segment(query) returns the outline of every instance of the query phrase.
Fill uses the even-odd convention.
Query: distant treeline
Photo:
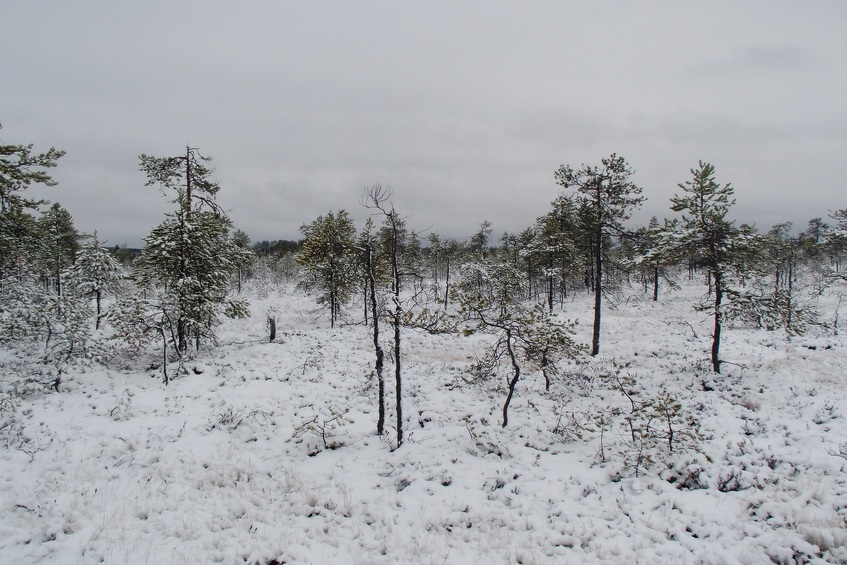
[[[112,256],[124,265],[129,265],[138,257],[142,255],[142,249],[138,248],[128,248],[126,244],[121,245],[116,245],[108,250]]]
[[[251,248],[257,255],[264,256],[272,255],[281,257],[289,253],[299,253],[304,240],[297,241],[289,240],[275,240],[273,241],[263,240],[253,243]]]
[[[252,244],[251,248],[256,255],[261,256],[272,256],[281,257],[289,253],[299,253],[304,240],[297,241],[289,240],[262,240]],[[126,244],[109,247],[110,254],[122,263],[127,265],[142,254],[142,249],[138,248],[128,248]]]

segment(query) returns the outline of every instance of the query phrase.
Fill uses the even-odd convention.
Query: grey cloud
[[[778,74],[788,74],[793,75],[812,72],[818,69],[819,59],[808,49],[802,46],[786,44],[777,45],[739,46],[726,55],[708,59],[690,66],[690,75],[728,76],[735,75],[747,76],[751,74],[761,75]]]
[[[840,117],[847,86],[844,67],[843,12],[836,7],[767,9],[771,3],[696,2],[673,7],[660,3],[609,6],[579,3],[492,4],[482,11],[453,3],[244,3],[150,2],[143,4],[102,3],[94,8],[36,3],[17,3],[8,14],[19,24],[0,37],[0,45],[19,56],[4,61],[2,141],[69,150],[56,172],[60,186],[45,192],[70,210],[83,230],[97,229],[112,241],[140,242],[168,206],[137,170],[137,154],[172,155],[189,143],[215,158],[221,203],[254,239],[298,238],[300,225],[331,209],[345,208],[360,221],[368,214],[358,206],[363,187],[376,183],[394,187],[396,205],[415,229],[431,228],[448,237],[466,238],[483,219],[491,220],[496,232],[521,230],[543,213],[558,192],[552,173],[561,164],[595,163],[613,151],[629,159],[648,200],[636,221],[669,214],[666,201],[700,158],[715,163],[720,179],[738,186],[738,210],[757,223],[824,215],[827,209],[847,206],[841,195],[845,121]]]

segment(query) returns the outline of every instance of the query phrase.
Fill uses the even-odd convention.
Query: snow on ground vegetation
[[[653,302],[636,290],[609,302],[604,311],[602,354],[566,368],[547,392],[539,374],[527,374],[519,384],[506,429],[501,427],[504,381],[469,382],[468,366],[488,337],[403,332],[406,443],[395,451],[393,436],[377,437],[372,345],[366,327],[351,322],[334,328],[312,316],[313,300],[290,287],[251,302],[251,317],[222,325],[219,347],[202,352],[166,387],[155,350],[134,357],[123,354],[64,376],[57,392],[31,391],[3,398],[5,447],[0,450],[0,563],[393,563],[679,563],[730,564],[847,562],[847,454],[841,451],[847,430],[846,341],[830,323],[794,337],[758,329],[732,328],[723,335],[724,375],[713,374],[709,364],[710,318],[691,309],[705,287],[693,281]],[[583,343],[590,341],[591,297],[579,292],[562,307],[562,317],[581,320],[576,338]],[[12,379],[28,352],[9,348],[0,353],[3,379]],[[276,313],[278,339],[267,343],[266,315]],[[821,303],[822,318],[834,321],[835,304]]]

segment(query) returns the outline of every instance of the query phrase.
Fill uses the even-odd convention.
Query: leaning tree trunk
[[[502,410],[503,416],[502,427],[505,428],[508,423],[508,408],[513,397],[516,386],[520,377],[521,370],[520,366],[517,362],[516,355],[512,346],[512,337],[511,328],[506,328],[505,343],[512,367],[513,372],[512,378],[508,381],[508,393]]]

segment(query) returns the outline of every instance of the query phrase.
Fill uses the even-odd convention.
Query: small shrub
[[[306,435],[311,435],[319,438],[324,449],[336,449],[347,444],[341,438],[347,435],[340,429],[346,424],[353,422],[345,416],[349,413],[349,408],[341,411],[333,407],[329,407],[330,415],[326,417],[316,414],[299,425],[294,432],[292,438],[300,438]],[[318,451],[310,450],[310,455],[316,455]]]
[[[698,457],[688,457],[669,464],[666,470],[661,473],[661,478],[674,485],[679,489],[684,490],[696,490],[708,488],[707,475],[703,460]]]
[[[605,461],[606,447],[605,443],[607,432],[615,430],[621,439],[617,445],[617,452],[623,465],[621,475],[630,474],[637,477],[658,463],[667,461],[677,454],[697,450],[702,439],[698,431],[700,423],[696,415],[685,409],[678,399],[665,390],[651,396],[637,384],[635,377],[625,370],[629,365],[615,365],[613,374],[606,376],[613,389],[621,393],[627,404],[626,408],[614,407],[600,412],[595,419],[595,429],[600,433],[600,460]]]

